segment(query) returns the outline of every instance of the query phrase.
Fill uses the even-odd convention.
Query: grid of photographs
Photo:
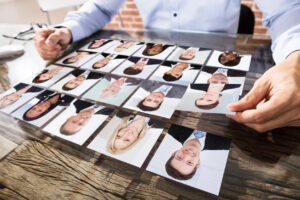
[[[219,51],[196,47],[191,47],[120,40],[103,39],[99,38],[88,43],[78,50],[60,59],[57,64],[48,66],[41,72],[33,76],[29,83],[19,83],[11,89],[0,95],[0,111],[35,126],[52,137],[60,138],[79,145],[86,145],[89,149],[138,167],[142,167],[154,146],[166,127],[166,123],[160,120],[161,118],[170,119],[176,110],[194,112],[224,114],[234,114],[227,109],[227,105],[239,100],[250,64],[251,56],[230,51]],[[146,169],[151,172],[198,189],[217,195],[220,189],[230,147],[230,139],[173,124],[168,130]],[[181,162],[192,155],[196,155],[187,163]]]

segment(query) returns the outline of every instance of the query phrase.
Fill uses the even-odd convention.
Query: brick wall
[[[139,12],[134,2],[134,0],[127,0],[127,1],[122,7],[120,11],[123,20],[123,24],[125,28],[129,28],[133,30],[140,30],[144,28],[143,24],[142,19],[139,14]],[[262,25],[262,14],[259,9],[254,2],[254,0],[242,0],[242,4],[243,4],[249,7],[253,10],[255,17],[255,25],[254,34],[257,35],[268,35],[269,33],[267,29],[267,28]],[[107,28],[122,28],[120,19],[118,15],[116,15],[112,20],[106,27]]]

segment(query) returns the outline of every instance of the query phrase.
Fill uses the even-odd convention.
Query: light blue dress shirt
[[[199,31],[204,31],[233,33],[237,32],[240,10],[240,0],[147,0],[135,0],[144,24],[145,28],[176,30]],[[280,62],[286,58],[290,53],[300,49],[300,0],[256,0],[256,2],[263,13],[263,22],[270,30],[272,42],[273,57],[276,63]],[[125,0],[91,0],[86,3],[77,11],[70,12],[66,17],[65,21],[62,25],[67,27],[71,30],[74,42],[88,36],[105,26],[118,11],[121,6],[127,1]]]

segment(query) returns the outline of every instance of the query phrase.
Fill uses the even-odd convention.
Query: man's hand
[[[62,50],[66,48],[71,41],[72,37],[71,31],[67,28],[51,28],[49,29],[42,29],[36,32],[35,36],[34,37],[34,43],[40,56],[45,60],[50,60],[55,58],[60,54]]]
[[[265,72],[255,83],[253,88],[246,96],[236,103],[228,105],[228,109],[234,112],[237,112],[236,115],[226,115],[234,120],[254,129],[259,132],[264,132],[273,129],[286,126],[300,126],[300,51],[296,51],[289,55],[289,57],[284,61]]]

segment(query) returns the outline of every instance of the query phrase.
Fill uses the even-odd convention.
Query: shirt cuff
[[[84,35],[84,31],[83,31],[82,27],[77,21],[69,20],[70,21],[66,21],[56,26],[59,27],[65,27],[69,29],[70,29],[70,30],[72,34],[72,42],[75,42],[81,39],[82,39],[82,35]]]

